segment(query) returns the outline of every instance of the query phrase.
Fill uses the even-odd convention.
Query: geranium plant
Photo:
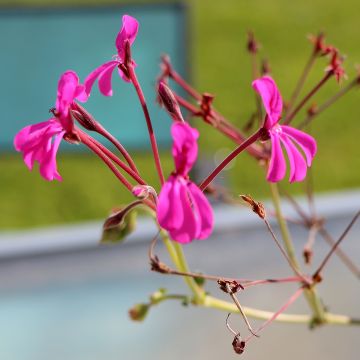
[[[153,218],[159,231],[149,244],[149,257],[151,270],[168,275],[183,277],[189,288],[189,294],[175,295],[160,290],[151,295],[148,302],[135,305],[129,313],[133,320],[142,320],[151,307],[169,299],[175,299],[196,306],[223,310],[228,313],[239,313],[248,328],[248,336],[233,329],[226,318],[228,329],[233,333],[232,346],[237,354],[243,353],[248,342],[259,335],[265,327],[274,321],[306,323],[313,327],[328,324],[349,325],[360,324],[360,320],[344,315],[329,313],[320,299],[317,286],[323,279],[323,270],[334,253],[338,255],[355,277],[360,278],[360,270],[340,248],[340,244],[359,216],[357,212],[339,239],[334,239],[326,230],[325,221],[313,211],[306,212],[289,193],[285,193],[298,213],[300,223],[310,231],[304,246],[303,261],[308,264],[311,260],[315,232],[324,236],[330,247],[327,255],[312,274],[305,273],[294,248],[288,225],[281,208],[279,182],[289,173],[289,183],[305,181],[313,163],[316,159],[317,143],[306,128],[318,115],[350,90],[360,85],[359,75],[320,106],[309,106],[305,120],[296,121],[301,110],[307,107],[314,94],[333,79],[339,82],[345,77],[343,58],[334,46],[326,44],[323,34],[311,37],[313,45],[310,57],[289,100],[285,102],[267,64],[259,67],[258,45],[252,33],[248,33],[248,52],[252,59],[253,83],[256,107],[249,121],[243,129],[238,128],[215,109],[212,94],[198,92],[177,73],[167,56],[162,56],[160,73],[156,88],[159,103],[167,112],[171,121],[172,153],[175,170],[164,176],[150,113],[135,70],[137,65],[131,54],[140,26],[135,18],[125,14],[115,42],[117,53],[114,59],[96,68],[81,84],[75,72],[68,70],[60,76],[55,107],[51,110],[53,117],[46,121],[25,127],[16,136],[14,142],[16,150],[22,152],[25,164],[31,170],[35,162],[39,163],[40,174],[46,180],[62,180],[57,167],[56,156],[61,140],[84,145],[100,158],[125,188],[133,194],[134,201],[113,213],[105,220],[102,241],[118,242],[133,230],[133,219],[139,208]],[[219,195],[222,201],[241,206],[245,205],[258,216],[293,273],[292,277],[260,279],[228,278],[226,274],[212,275],[190,271],[181,245],[191,246],[191,241],[209,239],[216,221],[209,198]],[[146,121],[156,171],[162,188],[146,182],[131,155],[120,142],[105,129],[79,102],[91,101],[91,92],[96,91],[94,85],[97,81],[100,92],[105,96],[111,96],[113,92],[111,80],[116,69],[121,78],[135,89]],[[231,161],[245,151],[265,170],[275,211],[270,211],[250,195],[241,195],[233,199],[227,190],[214,185],[213,180]],[[199,182],[192,177],[191,170],[197,161],[199,131],[188,122],[193,117],[199,118],[234,142],[234,148],[208,176]],[[241,293],[249,287],[272,283],[290,283],[298,284],[296,292],[272,313],[249,307],[243,307],[240,300]],[[300,99],[301,92],[315,61],[326,61],[324,76]],[[289,314],[287,308],[303,294],[309,306],[309,314]],[[163,240],[173,265],[164,263],[154,252],[157,239]],[[204,280],[217,282],[219,291],[228,294],[229,301],[221,300],[207,292]],[[116,147],[118,154],[91,136],[90,132],[99,133]],[[268,216],[275,216],[279,225],[281,238],[273,230],[268,220]],[[177,83],[190,97],[184,98],[171,89],[171,83]],[[251,326],[251,318],[261,319],[265,322],[258,329]],[[309,202],[314,202],[311,188],[307,186]],[[285,154],[289,164],[287,169]]]

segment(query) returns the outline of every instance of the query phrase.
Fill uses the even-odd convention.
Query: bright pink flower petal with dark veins
[[[196,217],[198,222],[200,222],[200,226],[199,233],[195,235],[197,239],[206,239],[211,233],[213,229],[213,225],[214,221],[213,216],[213,212],[210,204],[203,192],[193,183],[189,181],[188,188],[192,196],[194,205],[194,209],[196,209]]]
[[[138,30],[138,21],[134,18],[128,15],[124,15],[122,19],[122,27],[120,31],[117,36],[115,43],[118,53],[118,55],[121,61],[124,61],[125,51],[125,42],[127,39],[130,43],[130,45],[133,43],[136,37]]]
[[[197,140],[199,136],[198,131],[186,123],[182,122],[174,122],[171,128],[171,133],[173,140],[172,154],[174,159],[176,171],[178,174],[185,175],[190,171],[197,158],[198,152],[198,147]]]
[[[285,176],[286,170],[286,163],[281,146],[280,141],[279,134],[274,134],[270,131],[271,143],[272,143],[271,156],[267,176],[267,180],[271,182],[277,182],[281,180]]]
[[[302,155],[296,147],[286,135],[282,134],[280,138],[286,150],[288,157],[290,165],[290,173],[289,180],[291,183],[295,181],[302,181],[306,177],[307,167],[305,160]]]
[[[274,80],[269,76],[265,76],[255,80],[252,84],[253,88],[258,92],[262,99],[267,115],[265,120],[264,127],[269,130],[273,126],[278,122],[281,116],[283,105],[282,98],[280,93]]]
[[[294,142],[298,144],[303,151],[306,157],[307,161],[307,166],[311,167],[312,161],[317,151],[317,145],[315,139],[311,136],[295,128],[284,125],[280,127],[282,128],[284,134],[288,135]]]

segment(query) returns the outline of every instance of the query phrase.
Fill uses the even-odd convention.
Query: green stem
[[[222,300],[216,298],[211,296],[206,296],[204,303],[201,305],[208,308],[213,308],[224,311],[229,312],[238,313],[239,311],[235,304]],[[341,325],[360,325],[360,319],[354,319],[348,316],[344,315],[330,314],[332,313],[324,313],[324,322],[328,324]],[[275,321],[281,322],[292,323],[297,323],[310,324],[313,322],[313,318],[309,315],[303,314],[289,314],[283,313],[278,315]],[[246,316],[256,319],[263,320],[268,320],[272,318],[274,314],[273,312],[247,307],[243,306],[243,310]]]
[[[204,302],[205,294],[204,290],[195,282],[194,278],[190,277],[184,277],[184,279],[188,286],[191,290],[193,292],[195,305],[196,304],[201,304]],[[179,270],[185,272],[189,272],[189,268],[181,245],[180,244],[175,242],[173,245],[174,248],[178,258],[180,267]]]
[[[176,252],[172,243],[165,231],[161,231],[161,236],[164,244],[168,252],[173,263],[177,269],[180,269],[181,267],[178,257],[177,252]]]
[[[161,231],[161,236],[169,254],[172,261],[178,271],[185,272],[189,272],[189,269],[181,245],[175,242],[171,241],[168,235],[165,231]],[[194,304],[200,304],[204,302],[205,293],[202,288],[200,288],[192,277],[185,276],[184,280],[192,292],[194,296]]]
[[[286,251],[292,264],[294,268],[300,271],[300,267],[298,262],[296,256],[292,240],[285,220],[282,213],[280,202],[280,197],[277,184],[275,183],[270,183],[271,192],[276,214]],[[307,289],[305,289],[304,294],[314,314],[314,316],[317,322],[322,323],[326,322],[324,309],[314,287]]]

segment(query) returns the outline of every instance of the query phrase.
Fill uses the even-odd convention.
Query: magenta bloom
[[[290,169],[290,182],[301,181],[306,177],[307,167],[311,166],[312,161],[316,153],[317,147],[315,139],[311,136],[299,130],[292,127],[278,124],[281,116],[283,105],[281,95],[274,80],[270,76],[265,76],[256,80],[252,84],[253,88],[260,94],[266,111],[266,115],[263,127],[267,130],[272,144],[271,157],[267,176],[267,180],[271,182],[278,182],[285,176],[286,170],[286,163],[281,146],[281,143],[286,150],[289,161]],[[301,149],[303,154],[298,150]]]
[[[176,170],[170,176],[163,186],[159,195],[157,207],[157,216],[160,226],[167,230],[173,240],[182,243],[188,243],[195,239],[205,239],[211,234],[213,227],[213,211],[207,199],[201,190],[192,182],[188,179],[188,174],[196,160],[198,151],[197,139],[199,135],[198,131],[190,127],[187,123],[181,122],[176,122],[172,124],[171,132],[173,139],[172,156],[173,154]]]
[[[128,77],[123,72],[119,66],[125,61],[125,45],[126,41],[129,41],[130,45],[134,42],[138,31],[138,23],[136,19],[128,15],[124,15],[122,19],[122,27],[117,36],[115,43],[117,50],[117,54],[114,60],[105,63],[97,68],[88,75],[84,82],[85,86],[85,91],[89,96],[94,83],[97,79],[100,92],[105,96],[112,96],[112,87],[111,82],[113,70],[118,66],[118,71],[123,80],[129,81]]]
[[[18,132],[14,139],[15,150],[23,152],[23,158],[27,167],[32,170],[35,161],[39,162],[39,167],[40,173],[45,179],[50,181],[55,179],[61,181],[62,179],[57,169],[56,158],[56,154],[61,141],[65,134],[70,134],[73,130],[73,122],[70,112],[70,107],[74,100],[86,101],[87,97],[83,85],[79,84],[79,80],[77,74],[72,71],[66,71],[59,79],[56,106],[54,112],[55,117],[43,122],[27,126]]]

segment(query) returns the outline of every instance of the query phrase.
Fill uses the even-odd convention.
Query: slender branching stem
[[[278,311],[277,311],[266,321],[256,330],[256,334],[258,334],[266,327],[275,320],[281,314],[293,303],[297,300],[297,299],[303,292],[304,288],[300,287],[281,307]],[[253,338],[255,334],[250,334],[245,340],[245,342],[247,342]]]
[[[353,218],[342,234],[334,245],[324,259],[317,270],[316,271],[313,276],[313,278],[315,278],[321,273],[325,266],[327,264],[331,257],[334,253],[336,249],[346,236],[350,230],[357,220],[360,215],[360,211],[358,211]]]
[[[148,130],[151,145],[154,159],[157,172],[159,177],[160,182],[161,186],[165,181],[163,173],[157,144],[150,116],[146,102],[145,97],[139,82],[136,75],[133,64],[131,62],[128,66],[129,76],[132,83],[133,84],[137,94],[142,107]]]
[[[300,267],[296,257],[294,248],[293,244],[286,222],[283,217],[280,202],[280,197],[277,185],[276,183],[270,183],[271,192],[274,205],[278,222],[284,243],[286,251],[290,259],[293,264],[293,268],[297,268],[300,272]],[[310,287],[312,288],[305,289],[304,293],[307,300],[314,313],[314,316],[319,323],[324,323],[324,309],[314,287]]]
[[[306,126],[317,116],[333,104],[350,90],[355,87],[359,85],[359,79],[357,78],[352,81],[345,87],[331,97],[321,105],[315,109],[315,111],[310,114],[299,124],[298,129],[302,129]]]
[[[88,139],[94,143],[105,155],[120,167],[129,175],[136,181],[140,184],[145,185],[146,185],[146,182],[141,178],[139,174],[129,167],[122,161],[113,153],[103,145],[99,142],[87,134]],[[83,134],[85,134],[84,131]]]
[[[135,172],[139,174],[139,172],[132,158],[120,142],[102,126],[99,124],[97,124],[97,132],[110,141],[119,151],[127,162],[131,169]]]
[[[309,93],[305,96],[295,108],[293,111],[289,112],[285,119],[283,124],[286,125],[290,124],[291,122],[297,114],[303,107],[318,91],[331,77],[334,74],[331,72],[327,72],[317,85],[311,89]]]
[[[133,187],[133,185],[123,176],[110,159],[89,137],[86,133],[82,132],[78,132],[81,142],[85,145],[99,157],[109,168],[125,187],[131,192]]]
[[[206,188],[223,169],[238,155],[249,146],[259,139],[261,131],[261,129],[260,129],[252,135],[241,144],[224,159],[200,184],[199,187],[201,190],[205,190]]]
[[[303,88],[305,82],[314,64],[317,57],[317,53],[313,51],[312,51],[310,56],[307,62],[306,63],[302,73],[297,83],[289,101],[287,105],[287,108],[285,114],[289,113],[292,109],[293,104],[295,103],[300,93]]]

